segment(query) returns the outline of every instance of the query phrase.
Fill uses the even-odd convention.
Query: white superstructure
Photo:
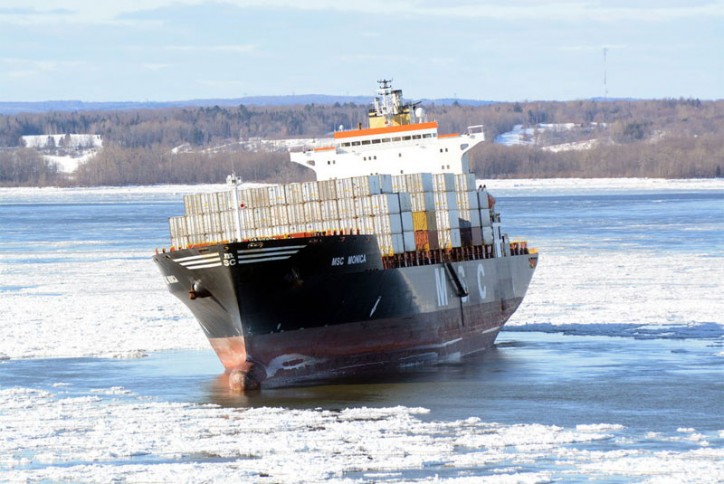
[[[345,178],[364,175],[385,174],[396,175],[422,172],[463,174],[471,173],[467,154],[470,149],[485,139],[482,125],[468,127],[467,134],[438,134],[438,124],[434,121],[425,121],[423,109],[410,104],[402,105],[402,90],[392,90],[391,81],[381,80],[378,92],[382,96],[375,99],[374,107],[369,111],[369,127],[337,131],[329,144],[290,153],[291,160],[315,171],[318,180]]]

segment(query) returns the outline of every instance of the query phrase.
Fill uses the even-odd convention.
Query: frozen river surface
[[[541,262],[526,299],[490,352],[457,365],[418,369],[382,381],[264,391],[247,395],[229,393],[221,367],[191,315],[168,294],[149,257],[155,247],[167,244],[166,218],[181,213],[181,195],[196,188],[180,187],[101,189],[0,189],[0,481],[103,482],[111,481],[394,482],[426,481],[471,482],[534,482],[598,480],[609,482],[724,482],[724,210],[724,181],[581,180],[487,182],[499,202],[507,232],[526,238],[541,251]]]

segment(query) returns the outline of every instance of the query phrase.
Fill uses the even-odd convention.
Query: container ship
[[[170,218],[171,248],[159,250],[153,258],[172,293],[192,311],[229,376],[230,388],[244,390],[296,385],[397,371],[411,366],[455,361],[491,347],[504,324],[521,304],[537,264],[539,254],[524,241],[512,240],[503,232],[494,199],[468,172],[467,150],[482,139],[482,129],[475,127],[463,135],[438,135],[436,124],[425,121],[414,105],[402,106],[401,94],[384,81],[370,114],[370,127],[337,132],[330,146],[316,146],[290,155],[293,161],[315,169],[317,181],[248,188],[231,176],[224,191],[184,196],[185,215]]]

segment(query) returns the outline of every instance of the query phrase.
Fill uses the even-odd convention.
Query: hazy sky
[[[673,97],[724,98],[724,0],[449,0],[353,0],[232,0],[215,2],[199,0],[2,0],[0,7],[0,101],[82,100],[87,101],[155,101],[297,94],[374,95],[379,78],[391,78],[409,99],[451,97],[494,100],[566,100],[604,96],[604,47],[607,51],[607,90],[610,97],[660,98]]]

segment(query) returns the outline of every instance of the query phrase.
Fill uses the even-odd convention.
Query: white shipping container
[[[213,212],[204,214],[208,228],[207,233],[214,234],[222,232],[223,228],[222,228],[220,212],[216,211],[217,212]]]
[[[194,215],[195,213],[193,199],[194,195],[192,194],[188,194],[183,196],[184,208],[185,214],[188,215]]]
[[[273,236],[278,237],[285,236],[289,234],[290,233],[289,226],[289,225],[284,224],[282,225],[277,225],[273,227],[272,228],[272,232]]]
[[[403,175],[405,180],[406,192],[413,193],[430,192],[434,190],[433,175],[429,173],[418,173],[414,174]]]
[[[457,199],[456,192],[452,191],[444,191],[446,192],[439,191],[434,192],[435,206],[435,210],[455,210],[458,208],[457,203]]]
[[[288,224],[300,224],[305,223],[304,207],[304,203],[297,203],[293,204],[288,204],[286,207],[288,218]]]
[[[392,244],[392,234],[376,234],[376,238],[379,249],[382,256],[388,256],[394,254],[394,250]]]
[[[302,198],[304,202],[318,201],[320,197],[319,196],[319,191],[318,182],[313,181],[302,183]]]
[[[238,196],[239,204],[240,208],[244,208],[255,207],[255,203],[253,189],[240,189],[238,192]]]
[[[321,202],[321,219],[325,221],[334,220],[339,219],[339,211],[337,207],[337,201],[334,199],[323,199]]]
[[[218,196],[216,192],[209,193],[203,194],[204,208],[204,213],[210,213],[219,212],[219,201]]]
[[[460,229],[459,218],[459,211],[455,210],[439,210],[435,212],[437,228],[439,230]]]
[[[174,238],[186,236],[188,233],[186,225],[186,216],[178,216],[169,218],[169,226],[171,237]]]
[[[438,230],[438,235],[440,246],[445,249],[461,247],[461,238],[459,229],[447,229],[443,230]]]
[[[371,216],[356,217],[356,226],[360,231],[361,234],[376,234],[375,225],[375,217]]]
[[[285,199],[287,204],[300,204],[304,202],[303,196],[302,183],[291,183],[284,186],[285,195]]]
[[[435,209],[435,197],[434,192],[430,191],[426,192],[416,192],[410,193],[411,211],[431,211]]]
[[[352,190],[353,197],[362,197],[381,193],[380,180],[378,176],[374,175],[368,175],[366,176],[359,176],[351,178]]]
[[[391,175],[392,192],[408,192],[406,181],[406,175]]]
[[[252,227],[256,229],[272,226],[272,222],[271,207],[256,207],[258,208],[247,209],[253,213],[252,223]]]
[[[350,178],[345,178],[341,179],[335,179],[336,184],[337,194],[338,198],[353,198],[354,195],[352,182]]]
[[[306,223],[314,222],[322,221],[321,210],[321,202],[317,200],[318,201],[308,201],[303,204],[304,216]]]
[[[471,173],[465,174],[455,174],[455,181],[456,187],[455,191],[460,192],[469,191],[473,191],[476,189],[475,185],[476,181],[475,179],[475,175]]]
[[[234,208],[233,196],[231,191],[224,191],[222,192],[217,192],[216,195],[218,202],[219,211],[226,211]]]
[[[287,205],[275,205],[271,207],[271,213],[272,223],[274,226],[281,225],[289,225],[289,218],[287,209]]]
[[[483,242],[485,245],[489,245],[493,244],[493,232],[492,227],[486,226],[482,227]]]
[[[379,194],[370,196],[370,201],[373,215],[400,213],[400,200],[398,194]]]
[[[254,210],[250,208],[245,208],[243,209],[239,209],[238,213],[239,215],[240,227],[243,229],[252,229],[256,228],[256,224],[254,216]]]
[[[457,192],[456,195],[457,204],[459,209],[469,209],[478,210],[479,206],[477,194],[475,191],[466,191],[462,192]]]
[[[449,173],[437,173],[432,175],[433,177],[433,191],[440,192],[455,192],[456,188],[455,178],[455,174]]]
[[[236,231],[235,212],[231,210],[228,210],[220,212],[223,237],[224,240],[233,240],[237,237]]]
[[[351,199],[354,205],[354,216],[358,217],[369,216],[373,215],[372,205],[370,197],[366,195],[366,197],[355,198]]]
[[[283,185],[273,185],[266,188],[268,193],[269,201],[271,206],[280,205],[286,204],[285,190]]]
[[[394,233],[402,233],[402,222],[399,214],[390,214],[386,215],[379,215],[372,217],[374,225],[374,233],[378,234],[381,233],[389,234]]]
[[[337,203],[338,211],[340,218],[354,218],[356,215],[356,204],[355,199],[351,198],[340,198]]]
[[[319,195],[321,200],[335,200],[338,198],[337,194],[336,179],[332,179],[330,180],[324,180],[318,182]]]

